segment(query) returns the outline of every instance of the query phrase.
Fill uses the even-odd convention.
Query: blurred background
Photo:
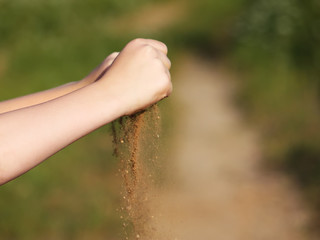
[[[175,239],[244,239],[308,239],[318,234],[320,215],[320,53],[320,2],[316,0],[303,1],[293,0],[231,0],[227,1],[209,0],[84,0],[80,1],[70,0],[0,0],[0,101],[45,89],[83,78],[110,53],[121,50],[126,43],[135,37],[154,38],[167,43],[172,64],[172,78],[175,91],[172,97],[160,104],[163,118],[163,132],[162,136],[165,164],[171,163],[184,187],[178,189],[199,189],[199,199],[193,199],[184,204],[182,198],[172,196],[170,201],[165,199],[169,193],[159,194],[162,203],[177,201],[179,207],[203,206],[204,208],[175,214],[198,222],[208,235],[189,235]],[[109,126],[106,126],[73,144],[25,175],[5,185],[0,187],[0,239],[120,239],[123,230],[117,209],[120,205],[118,163],[112,155],[112,145]],[[167,228],[160,221],[159,225],[165,232]],[[191,167],[180,170],[179,164]],[[201,166],[197,172],[194,164]],[[193,231],[199,234],[201,227]]]

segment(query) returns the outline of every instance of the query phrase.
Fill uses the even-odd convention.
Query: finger
[[[167,76],[169,81],[171,82],[171,75],[169,70],[167,69],[165,69],[165,72]]]
[[[119,52],[115,52],[111,54],[103,61],[103,64],[104,68],[110,66],[117,57],[119,54]]]
[[[167,69],[165,69],[165,73],[167,76],[169,81],[168,86],[165,93],[166,95],[163,97],[168,97],[172,92],[173,87],[172,84],[170,71]]]
[[[169,69],[171,68],[171,62],[167,56],[162,52],[159,52],[158,50],[158,56],[161,61],[165,66],[168,70]]]
[[[115,59],[116,59],[119,54],[119,52],[115,52],[111,54],[104,60],[99,68],[100,70],[97,76],[96,77],[95,81],[98,81],[108,70],[113,63]]]
[[[166,98],[170,96],[173,90],[173,86],[171,80],[169,84],[169,85],[166,90],[165,94],[162,98],[162,99]]]
[[[119,52],[114,52],[110,54],[107,58],[108,59],[109,58],[113,59],[117,57],[119,54]]]
[[[170,85],[167,92],[167,96],[170,96],[173,90],[173,85],[171,81],[170,84]]]
[[[166,45],[162,42],[152,39],[138,39],[142,42],[146,44],[148,44],[152,46],[158,50],[164,53],[165,54],[169,53],[168,52],[168,49]]]

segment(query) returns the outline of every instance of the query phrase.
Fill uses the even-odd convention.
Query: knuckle
[[[162,45],[165,52],[168,53],[168,48],[166,44],[162,42],[160,42]]]
[[[153,64],[156,69],[163,69],[164,67],[164,66],[161,60],[157,58],[156,57],[153,61]]]
[[[169,70],[171,68],[172,64],[170,60],[170,59],[167,58],[167,62]]]
[[[145,40],[142,38],[137,38],[132,41],[134,41],[138,43],[141,43]]]
[[[148,44],[144,44],[142,47],[142,50],[145,55],[146,53],[146,56],[151,57],[157,56],[156,55],[156,50],[152,46]]]
[[[133,40],[128,44],[135,45],[142,45],[143,43],[143,39],[141,38],[137,38]]]

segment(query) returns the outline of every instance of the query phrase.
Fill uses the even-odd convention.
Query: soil
[[[123,220],[124,239],[152,239],[153,231],[151,227],[152,217],[150,213],[149,204],[151,198],[150,194],[152,191],[155,180],[154,170],[158,169],[157,163],[158,157],[158,149],[160,133],[160,117],[157,105],[155,105],[146,111],[135,114],[131,116],[122,118],[112,124],[112,131],[114,147],[114,154],[119,160],[121,164],[120,172],[123,180],[123,189],[121,193],[123,200],[121,211],[121,217]]]

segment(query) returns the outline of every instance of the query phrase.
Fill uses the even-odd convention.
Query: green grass
[[[249,119],[263,130],[264,143],[267,165],[275,167],[291,175],[316,209],[320,209],[320,193],[318,189],[319,177],[320,148],[319,77],[319,46],[318,21],[313,20],[317,15],[320,8],[314,7],[315,1],[302,4],[295,0],[273,1],[259,0],[255,1],[247,0],[219,1],[204,0],[196,1],[179,1],[179,4],[187,4],[188,13],[184,17],[161,32],[143,32],[138,36],[128,28],[121,33],[113,31],[117,28],[109,25],[148,4],[161,3],[161,0],[106,0],[51,0],[47,1],[33,0],[0,0],[0,100],[6,99],[53,87],[64,83],[78,80],[85,76],[111,52],[120,50],[126,42],[135,37],[149,37],[163,40],[169,45],[169,53],[173,58],[178,51],[195,51],[205,56],[213,57],[232,63],[233,69],[239,73],[241,92],[237,103],[246,112]],[[107,126],[73,144],[30,172],[0,188],[0,239],[118,239],[122,227],[115,209],[119,206],[119,182],[116,177],[117,163],[112,156],[111,140]],[[164,126],[168,129],[170,124],[165,122]]]

